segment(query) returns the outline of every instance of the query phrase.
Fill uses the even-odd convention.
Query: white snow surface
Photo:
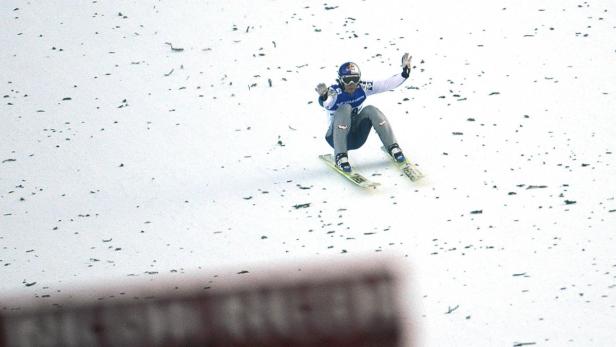
[[[0,226],[0,299],[18,296],[42,303],[70,293],[75,286],[182,281],[183,276],[201,276],[213,288],[226,277],[240,282],[271,266],[307,264],[390,257],[401,260],[413,289],[406,295],[421,346],[498,346],[502,345],[609,346],[616,341],[616,26],[615,1],[454,1],[247,1],[5,1],[0,2],[1,29]],[[316,155],[333,151],[324,140],[327,115],[318,104],[314,88],[319,82],[334,83],[337,67],[346,60],[358,63],[365,79],[386,78],[400,71],[400,59],[405,51],[413,55],[412,75],[401,88],[367,99],[386,114],[404,151],[428,176],[420,183],[407,181],[380,150],[378,136],[373,132],[363,148],[349,153],[353,168],[383,185],[373,192],[356,187],[320,162]]]

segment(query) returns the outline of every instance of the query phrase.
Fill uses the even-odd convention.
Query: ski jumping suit
[[[406,79],[400,73],[387,79],[379,81],[361,81],[353,94],[346,93],[340,84],[331,85],[328,89],[335,91],[335,98],[319,99],[319,104],[329,111],[329,127],[325,137],[327,141],[337,154],[360,148],[366,141],[373,126],[386,149],[396,141],[394,135],[385,115],[377,108],[371,105],[365,107],[361,106],[368,96],[398,88]]]

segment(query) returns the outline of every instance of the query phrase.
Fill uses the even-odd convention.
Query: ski
[[[381,148],[393,162],[403,173],[406,176],[412,181],[415,182],[419,180],[424,176],[422,172],[416,167],[417,166],[408,160],[408,159],[401,163],[396,161],[387,150],[385,147],[381,147]]]
[[[376,189],[380,184],[380,183],[372,181],[366,178],[362,175],[354,171],[349,173],[345,172],[336,166],[332,154],[325,154],[323,155],[319,155],[319,158],[325,162],[328,166],[358,186],[365,188],[371,188]]]

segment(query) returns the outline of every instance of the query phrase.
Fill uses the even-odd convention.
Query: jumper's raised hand
[[[401,62],[402,68],[403,70],[402,75],[404,78],[408,78],[410,73],[411,67],[411,62],[412,56],[408,53],[404,53],[404,55],[402,57],[402,64]]]
[[[320,83],[316,86],[315,90],[319,95],[320,96],[325,96],[326,93],[327,95],[328,89],[328,88],[326,84],[324,83]]]

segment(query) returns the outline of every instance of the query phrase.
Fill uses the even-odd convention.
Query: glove
[[[327,92],[328,94],[328,89],[329,89],[325,83],[319,83],[315,89],[316,92],[322,97],[326,97]]]
[[[330,88],[324,83],[319,83],[315,89],[319,95],[319,99],[323,102],[329,98],[336,98],[337,94],[335,90]]]
[[[401,75],[405,78],[408,78],[410,73],[411,67],[411,60],[412,56],[407,53],[405,53],[402,58],[402,68],[403,70]]]

